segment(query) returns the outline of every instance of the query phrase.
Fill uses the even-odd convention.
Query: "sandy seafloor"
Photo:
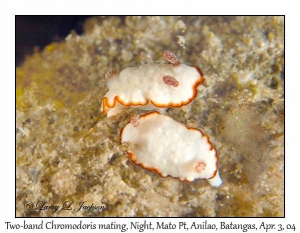
[[[50,44],[42,51],[28,57],[16,72],[16,216],[51,216],[55,217],[74,216],[82,217],[107,216],[168,216],[185,217],[284,216],[284,17],[132,17],[121,18],[111,17],[89,18],[84,25],[84,34],[79,36],[73,31],[64,41]],[[168,113],[176,120],[189,126],[199,128],[209,135],[218,152],[220,174],[224,182],[220,188],[212,188],[206,180],[197,180],[189,183],[168,177],[164,178],[132,164],[119,141],[119,132],[132,116],[145,113],[137,110],[126,112],[110,119],[100,113],[101,99],[108,90],[103,79],[105,72],[115,69],[119,71],[129,66],[163,60],[163,50],[169,50],[177,54],[181,62],[193,66],[200,66],[206,81],[198,87],[198,95],[191,104],[180,108],[168,109]],[[61,205],[66,201],[72,202],[74,207],[85,201],[85,205],[103,206],[105,210],[79,210],[39,211],[34,208],[26,210],[23,206],[29,201],[33,203],[44,202],[48,205]]]

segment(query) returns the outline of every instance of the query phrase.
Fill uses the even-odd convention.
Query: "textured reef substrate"
[[[73,32],[62,42],[54,42],[41,51],[29,56],[21,66],[17,67],[16,112],[16,170],[17,180],[16,189],[16,216],[204,216],[284,216],[284,17],[136,17],[120,17],[104,17],[90,18],[85,22],[83,36]],[[175,53],[183,63],[201,67],[206,81],[198,87],[198,96],[189,106],[167,110],[173,118],[189,126],[199,128],[209,135],[218,152],[220,174],[224,182],[220,188],[212,188],[204,179],[188,183],[170,178],[163,178],[132,164],[119,141],[119,132],[132,115],[140,113],[136,109],[109,119],[100,114],[101,100],[107,90],[103,78],[106,71],[121,70],[128,66],[157,61],[163,61],[162,54],[165,49]],[[58,205],[62,207],[65,201],[73,202],[74,208],[85,200],[85,204],[104,207],[77,211],[63,210],[54,211],[25,210],[24,205],[28,200],[35,204],[41,201],[49,205]]]

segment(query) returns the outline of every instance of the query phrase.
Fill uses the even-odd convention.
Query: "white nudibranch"
[[[171,63],[169,64],[161,64],[157,63],[149,64],[144,64],[134,67],[129,67],[123,70],[118,75],[115,69],[112,73],[107,72],[105,76],[107,80],[106,86],[110,89],[105,95],[102,102],[101,112],[109,117],[117,114],[122,111],[125,107],[135,107],[147,110],[151,110],[155,109],[163,113],[163,109],[170,107],[180,107],[188,104],[197,96],[197,86],[203,82],[204,78],[201,70],[197,67],[191,67],[180,63],[175,55],[169,51],[165,51],[164,54],[165,59]]]
[[[132,162],[148,170],[156,172],[163,177],[170,176],[174,178],[178,178],[183,181],[192,181],[195,179],[207,179],[211,186],[220,186],[222,182],[218,170],[218,156],[215,148],[214,148],[207,135],[198,129],[193,128],[189,128],[182,124],[174,120],[170,117],[156,112],[152,112],[144,115],[139,118],[135,117],[131,119],[129,123],[121,130],[121,143],[128,142],[134,146],[127,152]]]

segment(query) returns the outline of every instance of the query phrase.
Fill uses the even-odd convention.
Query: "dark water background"
[[[83,30],[83,24],[86,18],[91,17],[92,16],[16,16],[15,19],[16,47],[16,66],[21,65],[27,55],[31,55],[33,52],[35,47],[38,46],[40,50],[41,50],[47,45],[54,41],[60,41],[64,39],[71,31],[71,30],[75,30],[77,34],[82,34]]]

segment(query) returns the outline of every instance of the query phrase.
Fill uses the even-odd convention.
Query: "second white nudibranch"
[[[116,71],[109,73],[108,71],[105,76],[109,90],[105,95],[102,101],[101,113],[111,116],[116,115],[126,107],[135,107],[147,110],[151,110],[155,109],[160,111],[165,108],[172,107],[180,107],[188,104],[197,96],[197,86],[203,82],[204,78],[201,70],[197,67],[191,67],[180,63],[175,54],[165,50],[164,55],[165,59],[171,63],[169,64],[161,64],[157,63],[140,65],[135,67],[129,67],[121,71],[118,75]]]
[[[130,122],[121,130],[121,142],[130,142],[133,146],[131,151],[127,151],[132,162],[144,168],[157,173],[163,177],[170,176],[181,180],[192,181],[195,179],[207,179],[211,186],[220,186],[222,183],[218,170],[218,158],[216,150],[210,141],[208,136],[198,129],[193,128],[189,128],[177,122],[170,117],[156,112],[151,112],[139,118],[135,117],[131,118]]]

